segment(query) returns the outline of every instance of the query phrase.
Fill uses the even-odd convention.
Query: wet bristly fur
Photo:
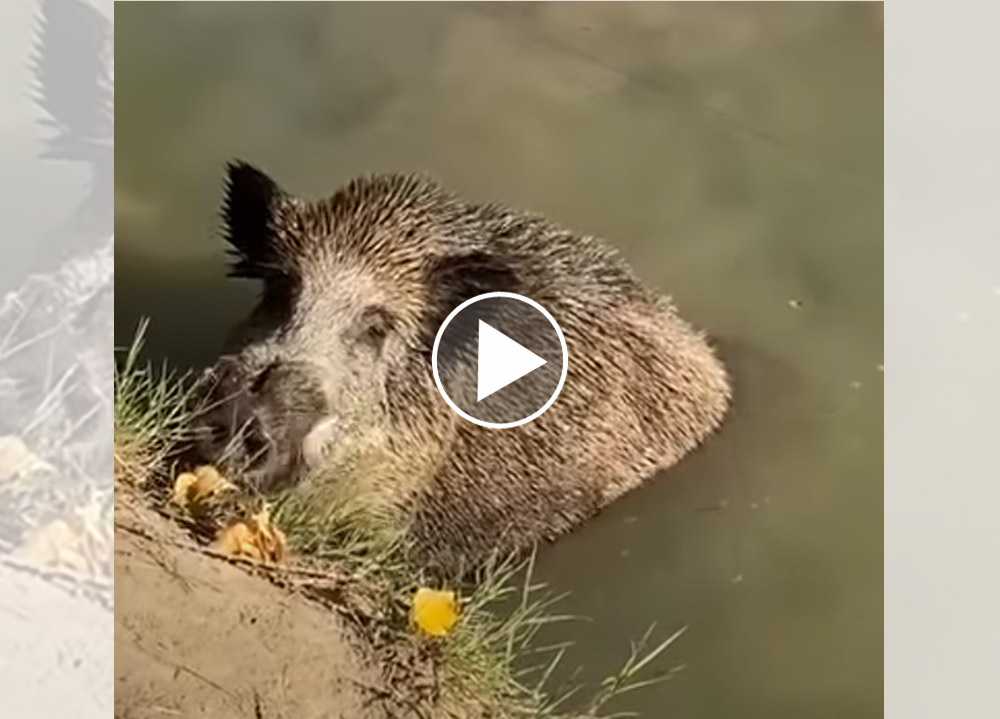
[[[338,483],[356,485],[376,513],[386,511],[404,522],[427,563],[469,567],[495,550],[518,549],[559,536],[698,446],[724,419],[731,395],[727,374],[703,335],[684,322],[667,299],[643,287],[623,260],[603,241],[564,230],[543,218],[499,206],[467,203],[420,176],[380,175],[356,179],[325,200],[307,201],[290,196],[261,171],[237,162],[230,166],[223,212],[228,241],[234,254],[233,274],[262,281],[261,302],[236,334],[224,362],[236,367],[237,382],[257,386],[248,402],[265,402],[269,436],[279,435],[287,455],[270,464],[262,488],[294,485],[304,477],[311,453],[342,469],[329,475]],[[555,317],[565,335],[570,360],[565,385],[554,405],[531,423],[501,430],[480,427],[458,416],[446,405],[432,378],[431,349],[439,324],[463,300],[490,291],[514,292],[535,299]]]

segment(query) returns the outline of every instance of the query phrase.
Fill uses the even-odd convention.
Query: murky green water
[[[224,282],[222,244],[213,234],[222,163],[235,155],[263,164],[295,192],[324,195],[353,174],[374,170],[427,170],[459,192],[545,212],[565,225],[618,243],[646,281],[673,295],[685,315],[717,336],[738,383],[735,411],[721,435],[666,476],[620,501],[588,526],[543,552],[539,573],[558,591],[573,591],[563,609],[593,618],[567,631],[578,643],[565,663],[586,665],[581,679],[594,679],[618,667],[632,639],[656,621],[662,634],[689,625],[664,666],[686,665],[670,682],[625,697],[615,708],[644,711],[644,717],[808,719],[882,716],[882,6],[874,4],[395,4],[183,4],[121,4],[117,9],[117,342],[127,344],[140,314],[153,317],[148,350],[184,365],[210,361],[225,329],[246,307],[253,290]]]

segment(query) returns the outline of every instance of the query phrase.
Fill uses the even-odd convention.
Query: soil
[[[115,589],[115,715],[117,719],[162,719],[173,716],[188,719],[376,719],[389,716],[377,700],[384,693],[377,664],[367,659],[365,647],[354,638],[341,616],[292,589],[285,588],[234,563],[202,552],[176,524],[148,507],[132,489],[116,482],[114,549]]]

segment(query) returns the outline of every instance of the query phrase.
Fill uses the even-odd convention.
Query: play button
[[[562,388],[567,372],[567,356],[565,338],[551,314],[535,301],[514,293],[496,292],[474,297],[453,310],[440,327],[433,346],[432,367],[436,385],[451,408],[467,420],[484,427],[497,428],[515,427],[535,419],[553,404]]]
[[[525,375],[545,364],[546,360],[512,340],[483,321],[479,319],[478,365],[477,380],[477,401],[480,401]]]

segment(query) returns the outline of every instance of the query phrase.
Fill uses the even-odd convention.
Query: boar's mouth
[[[188,453],[189,461],[211,464],[226,468],[241,487],[265,493],[294,485],[307,466],[306,441],[316,427],[323,424],[326,408],[322,393],[305,378],[301,369],[285,365],[270,365],[260,372],[250,372],[237,361],[225,357],[203,375],[196,391],[198,408],[193,423],[193,441]]]

